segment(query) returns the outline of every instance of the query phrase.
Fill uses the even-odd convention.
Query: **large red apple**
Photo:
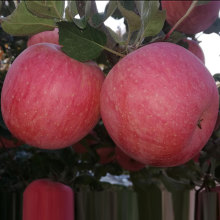
[[[56,28],[52,31],[47,31],[41,32],[32,36],[28,39],[27,44],[28,47],[35,44],[40,43],[53,43],[58,45],[59,43],[59,39],[58,28]]]
[[[25,190],[23,194],[23,220],[74,220],[74,196],[73,191],[70,187],[58,182],[55,182],[48,179],[38,179],[29,184]]]
[[[1,105],[3,118],[8,128],[14,136],[28,144],[39,148],[56,149],[72,145],[88,134],[99,120],[100,114],[100,93],[104,75],[100,69],[96,66],[79,62],[69,57],[62,52],[59,45],[45,43],[41,43],[29,47],[18,56],[10,68],[6,76],[3,86],[1,100]]]
[[[123,169],[131,171],[138,171],[144,168],[146,165],[135,160],[131,157],[126,154],[118,147],[116,147],[115,151],[116,155],[116,159],[118,163]]]
[[[205,145],[213,131],[218,113],[218,91],[214,80],[209,72],[203,64],[190,52],[186,49],[175,44],[164,42],[160,42],[147,45],[129,54],[118,62],[109,73],[104,82],[101,93],[101,114],[105,127],[115,143],[126,153],[131,157],[145,164],[164,167],[180,165],[194,157]]]
[[[203,52],[201,48],[197,42],[193,40],[185,39],[182,40],[188,44],[188,48],[187,49],[195,55],[204,63],[205,63],[205,57]]]
[[[202,5],[196,6],[193,10],[186,18],[177,28],[177,30],[183,32],[187,34],[195,34],[202,31],[206,30],[209,26],[211,26],[213,22],[217,19],[220,7],[220,1],[211,0],[209,3]],[[163,0],[161,1],[162,5],[162,9],[166,10],[166,19],[168,23],[172,26],[174,26],[181,17],[183,17],[189,8],[193,1],[192,0],[186,1],[169,1]]]

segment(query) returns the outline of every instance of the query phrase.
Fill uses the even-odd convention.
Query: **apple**
[[[220,127],[220,113],[219,111],[218,116],[215,126],[214,130],[217,131]]]
[[[191,12],[184,20],[176,29],[177,30],[187,34],[195,34],[202,31],[206,30],[209,26],[211,26],[218,17],[220,6],[220,1],[210,0],[210,2],[206,4],[202,5],[195,6],[195,7]],[[174,26],[181,17],[183,17],[189,8],[193,1],[192,0],[186,1],[169,1],[163,0],[161,1],[162,5],[162,9],[166,10],[166,19],[168,23],[172,26]]]
[[[193,40],[185,39],[182,40],[188,44],[188,48],[187,49],[195,55],[205,64],[205,57],[203,52],[201,48],[197,42]]]
[[[15,139],[8,139],[3,136],[0,136],[0,148],[14,148],[20,146],[24,144],[22,141]]]
[[[133,171],[138,171],[144,168],[146,165],[135,160],[131,157],[129,156],[125,153],[118,147],[116,147],[115,152],[116,156],[116,160],[121,167],[126,170]]]
[[[63,220],[74,220],[74,194],[72,189],[68,186],[59,182],[55,182],[48,179],[37,179],[29,184],[26,188],[23,194],[23,220]]]
[[[72,147],[76,153],[83,154],[88,152],[85,146],[79,142],[75,144],[72,146]]]
[[[101,92],[101,99],[100,103],[102,120],[109,134],[117,146],[118,146],[128,155],[134,159],[144,164],[162,167],[167,167],[176,166],[184,163],[193,158],[204,147],[212,133],[217,119],[219,100],[218,91],[215,82],[213,78],[205,66],[190,52],[181,46],[172,43],[164,42],[157,42],[142,47],[132,52],[119,61],[111,70],[104,81]]]
[[[58,28],[56,28],[52,31],[47,31],[41,32],[32,36],[28,39],[27,44],[28,47],[35,44],[40,43],[53,43],[59,45],[59,39]]]
[[[195,163],[199,163],[199,159],[201,155],[200,152],[199,153],[195,155],[192,159]]]
[[[97,123],[100,117],[100,93],[102,84],[104,80],[104,74],[99,68],[93,65],[88,65],[75,60],[69,57],[62,52],[59,45],[47,43],[39,43],[24,50],[15,60],[11,66],[7,74],[3,85],[1,99],[1,105],[3,118],[8,128],[14,136],[32,146],[47,149],[58,149],[73,145],[89,133]]]
[[[113,147],[104,147],[96,149],[97,154],[98,154],[100,159],[99,162],[101,164],[107,164],[113,162],[115,159],[115,148]]]

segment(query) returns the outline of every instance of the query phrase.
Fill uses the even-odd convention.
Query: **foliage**
[[[26,48],[27,36],[59,27],[59,39],[63,52],[69,56],[80,61],[94,60],[103,67],[106,74],[121,57],[141,46],[150,42],[163,41],[171,28],[165,21],[166,16],[164,11],[160,10],[160,1],[110,1],[103,13],[98,13],[94,1],[69,1],[65,9],[63,1],[22,1],[17,6],[11,1],[3,1],[0,6],[1,24],[0,35],[1,39],[0,46],[1,65],[0,78],[2,84],[6,73],[10,65],[18,54]],[[216,128],[209,141],[201,152],[198,161],[191,161],[181,166],[169,168],[158,168],[147,166],[140,171],[130,172],[121,168],[116,160],[106,164],[100,164],[100,158],[96,150],[107,146],[116,147],[100,121],[94,129],[93,134],[89,134],[80,142],[87,150],[83,153],[79,153],[71,146],[64,149],[51,151],[38,149],[24,144],[14,148],[9,148],[1,141],[2,147],[0,151],[0,187],[8,191],[13,191],[24,189],[33,179],[48,177],[72,186],[77,190],[84,188],[96,190],[110,189],[112,185],[99,180],[108,173],[115,175],[128,174],[135,190],[142,192],[152,186],[164,186],[171,191],[196,188],[195,186],[210,188],[220,181],[220,127]],[[110,16],[117,18],[125,17],[126,33],[117,33],[105,26],[104,21]],[[190,36],[174,31],[167,41],[187,47],[181,40],[188,36],[193,38],[196,36]],[[9,133],[1,118],[0,129],[0,138],[4,137],[12,141],[16,139]],[[204,33],[220,33],[219,19]],[[216,81],[220,81],[219,73],[214,76]],[[75,18],[78,13],[81,18]]]

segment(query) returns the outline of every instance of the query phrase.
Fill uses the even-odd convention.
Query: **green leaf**
[[[164,11],[159,10],[160,3],[158,2],[160,1],[136,1],[136,5],[138,10],[141,17],[142,25],[141,23],[140,38],[141,41],[146,37],[154,36],[158,34],[162,29],[166,18],[166,12]]]
[[[83,29],[87,26],[87,18],[86,20],[85,16],[81,17],[80,19],[74,18],[73,17],[73,21],[78,28]]]
[[[200,0],[198,1],[196,6],[204,5],[209,3],[210,1],[211,0],[202,1]]]
[[[78,14],[78,11],[77,6],[75,1],[67,1],[67,7],[65,9],[65,16],[68,21],[72,21],[74,17]]]
[[[85,6],[85,17],[87,21],[90,17],[91,15],[91,1],[86,1]]]
[[[63,16],[64,10],[65,1],[34,1],[26,0],[25,2],[28,10],[35,15],[39,17],[48,18],[57,18],[62,20]]]
[[[80,29],[72,22],[60,22],[58,23],[59,29],[59,41],[60,45],[63,45],[62,50],[65,53],[69,56],[79,61],[83,62],[94,59],[98,57],[102,51],[106,42],[106,35],[102,32],[92,27],[88,24],[87,25],[85,29]]]
[[[17,36],[22,36],[31,35],[44,31],[48,30],[52,30],[56,27],[54,19],[50,19],[40,18],[34,15],[28,11],[26,7],[24,2],[21,2],[12,14],[6,17],[1,24],[4,31],[12,35]]]
[[[93,15],[92,20],[93,25],[95,25],[97,27],[101,24],[109,17],[113,14],[117,7],[117,2],[115,1],[110,1],[107,5],[105,9],[104,13],[97,13]]]
[[[220,73],[217,73],[213,75],[214,80],[220,82]]]
[[[160,177],[161,180],[164,185],[168,191],[172,192],[174,191],[178,191],[185,190],[189,188],[189,182],[185,182],[183,181],[177,180],[168,176],[166,173],[167,172],[163,172],[161,176]]]
[[[132,11],[130,10],[128,10],[122,6],[120,2],[118,0],[118,8],[122,14],[126,19],[128,23],[129,31],[130,33],[134,33],[133,32],[140,29],[141,25],[141,20],[139,16]]]
[[[121,36],[115,32],[110,28],[106,26],[106,27],[108,30],[111,36],[115,41],[116,42],[121,45],[125,44],[125,41],[122,36]]]
[[[219,35],[220,35],[220,18],[217,18],[216,20],[210,27],[203,31],[206,35],[207,34],[215,33]]]
[[[177,43],[183,39],[186,38],[186,35],[183,33],[176,31],[174,31],[167,40],[168,42]]]

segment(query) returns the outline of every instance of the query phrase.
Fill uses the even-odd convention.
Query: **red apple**
[[[210,0],[210,2],[206,4],[202,5],[196,6],[193,10],[186,18],[177,28],[176,30],[183,32],[187,34],[195,34],[202,31],[206,30],[218,17],[218,15],[220,7],[220,1]],[[162,9],[166,10],[166,19],[168,23],[172,26],[174,26],[181,17],[183,17],[189,8],[193,1],[192,0],[186,1],[169,1],[163,0],[161,1],[162,5]]]
[[[104,81],[101,93],[101,114],[105,127],[115,143],[129,156],[142,163],[150,165],[164,167],[180,165],[191,159],[204,147],[212,133],[217,119],[219,99],[217,87],[213,78],[205,66],[190,52],[184,48],[175,44],[166,42],[159,42],[147,45],[137,50],[132,52],[118,62],[109,73]]]
[[[21,144],[25,144],[21,141],[16,139],[8,139],[3,136],[0,136],[0,148],[13,148],[23,145]]]
[[[59,45],[59,39],[58,28],[56,28],[52,31],[47,31],[41,32],[32,36],[28,39],[27,45],[28,47],[35,44],[40,43],[53,43]]]
[[[106,164],[114,161],[115,159],[115,148],[113,147],[101,147],[103,148],[98,148],[96,151],[100,158],[99,163],[102,164]]]
[[[119,165],[124,169],[131,171],[137,171],[143,169],[146,165],[135,160],[126,154],[118,147],[117,146],[115,151],[116,153],[116,159]]]
[[[57,149],[73,145],[89,133],[99,120],[100,114],[100,93],[104,75],[102,71],[95,66],[82,63],[75,60],[69,57],[62,52],[59,45],[47,43],[41,43],[29,47],[18,56],[11,66],[7,74],[2,88],[1,105],[3,118],[8,128],[14,136],[32,146],[48,149]]]
[[[48,179],[38,179],[29,184],[25,190],[23,196],[23,220],[74,220],[74,196],[73,191],[70,187],[58,182],[54,182]]]
[[[219,111],[218,116],[215,126],[214,130],[217,131],[220,127],[220,113]]]
[[[197,42],[193,40],[185,39],[182,40],[188,44],[188,48],[187,49],[195,55],[204,63],[205,63],[205,59],[204,54],[201,48]]]
[[[199,163],[200,153],[200,152],[197,154],[192,158],[195,163]]]
[[[72,147],[76,153],[83,154],[88,152],[85,146],[82,144],[78,142],[79,143],[74,144]]]

